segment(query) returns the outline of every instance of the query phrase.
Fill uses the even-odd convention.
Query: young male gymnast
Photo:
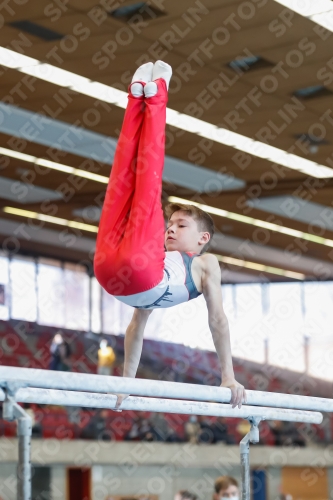
[[[166,231],[161,201],[162,175],[164,165],[166,110],[169,83],[172,73],[171,66],[161,61],[141,65],[135,73],[129,88],[128,102],[111,172],[101,216],[97,238],[94,265],[95,276],[104,289],[121,301],[136,308],[125,335],[125,355],[123,377],[135,377],[141,356],[144,330],[149,316],[154,309],[170,307],[195,298],[203,293],[207,304],[210,328],[221,365],[222,386],[231,388],[231,405],[241,407],[242,402],[246,402],[246,394],[243,386],[235,380],[232,361],[228,323],[222,306],[221,273],[217,257],[208,253],[202,254],[214,233],[214,222],[207,213],[192,205],[168,204],[167,209],[168,223]],[[118,409],[125,396],[119,394],[116,405]]]

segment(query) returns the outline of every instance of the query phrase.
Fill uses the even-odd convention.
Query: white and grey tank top
[[[165,252],[164,269],[164,273],[162,281],[152,289],[128,296],[114,296],[120,301],[136,308],[145,309],[168,308],[193,299],[203,294],[197,290],[191,271],[192,259],[199,255],[185,252],[173,251]]]

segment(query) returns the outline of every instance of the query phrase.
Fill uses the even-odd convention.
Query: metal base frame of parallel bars
[[[5,398],[3,404],[3,419],[10,421],[17,420],[18,453],[17,480],[17,500],[31,500],[31,446],[32,424],[31,418],[15,400],[15,391],[12,391],[7,388],[5,391]]]
[[[250,448],[249,443],[259,443],[259,428],[258,426],[261,420],[262,419],[258,418],[250,418],[248,419],[251,425],[251,429],[243,438],[240,443],[241,474],[241,500],[250,500],[251,493],[250,476],[250,463],[249,456]]]
[[[31,500],[31,461],[30,456],[32,428],[31,419],[29,415],[18,405],[13,396],[10,396],[5,389],[6,396],[3,405],[3,419],[11,421],[17,420],[18,451],[17,484],[17,500]],[[250,480],[249,442],[254,443],[259,442],[259,430],[258,425],[261,419],[257,417],[249,417],[248,419],[251,425],[251,429],[240,442],[241,476],[241,500],[250,500],[251,491]]]
[[[306,397],[296,396],[295,403],[301,409],[289,409],[293,406],[292,395],[280,395],[280,401],[274,403],[270,395],[274,396],[274,393],[259,393],[256,400],[256,391],[249,391],[252,399],[240,409],[232,408],[230,404],[221,404],[222,401],[230,400],[230,391],[223,388],[189,385],[191,384],[173,383],[92,375],[63,373],[64,377],[61,377],[62,372],[55,373],[41,370],[0,366],[0,401],[3,401],[3,418],[10,421],[17,420],[17,430],[19,451],[17,500],[31,500],[31,467],[30,458],[31,436],[31,417],[17,404],[20,402],[106,408],[114,409],[117,398],[115,394],[106,394],[110,389],[118,386],[114,393],[130,393],[131,389],[135,389],[134,393],[148,395],[152,397],[130,396],[122,402],[121,409],[128,410],[149,411],[230,417],[247,419],[252,427],[240,443],[241,472],[242,480],[242,500],[250,500],[250,463],[249,459],[250,443],[257,443],[259,439],[259,422],[266,419],[313,423],[321,423],[323,414],[313,411],[303,411],[306,407]],[[333,412],[333,400],[318,398],[308,398],[310,409],[324,409]],[[257,406],[248,406],[250,402],[261,404],[264,400],[271,407]],[[287,403],[287,408],[281,408],[282,400]],[[165,399],[167,398],[184,398],[188,400]]]

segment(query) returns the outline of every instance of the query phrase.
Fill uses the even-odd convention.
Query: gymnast
[[[222,305],[221,270],[216,256],[208,253],[203,253],[214,233],[214,223],[209,214],[192,205],[170,204],[165,208],[168,220],[166,231],[161,199],[165,146],[166,107],[168,96],[168,88],[172,73],[171,66],[159,60],[155,64],[150,62],[139,67],[135,73],[129,88],[128,102],[107,189],[98,231],[94,261],[95,276],[104,289],[119,300],[135,308],[132,319],[126,331],[125,344],[124,377],[135,377],[141,356],[144,330],[149,316],[154,309],[170,307],[193,299],[203,294],[207,304],[210,329],[222,369],[221,375],[222,381],[221,386],[231,388],[231,407],[241,406],[246,400],[245,388],[234,379],[228,322]],[[126,396],[118,395],[116,406],[117,410]]]

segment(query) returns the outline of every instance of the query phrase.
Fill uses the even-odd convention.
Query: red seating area
[[[75,423],[71,422],[67,410],[61,407],[43,407],[42,409],[35,405],[31,405],[35,415],[36,420],[36,424],[40,424],[42,432],[40,438],[73,439],[79,439],[83,437],[82,432],[86,427],[94,416],[95,411],[79,410]],[[105,410],[106,416],[106,430],[111,439],[115,441],[122,441],[130,430],[135,419],[139,415],[138,412],[127,411],[123,411],[121,415],[115,413],[110,410]],[[181,440],[185,440],[184,424],[188,421],[188,415],[168,414],[164,416],[171,428]],[[226,418],[226,423],[228,426],[228,434],[233,437],[237,444],[243,437],[237,430],[237,426],[241,419]],[[7,437],[16,437],[16,423],[4,421],[0,420],[0,435]],[[261,441],[265,444],[270,445],[274,444],[274,438],[268,427],[267,423],[263,422],[261,426]],[[142,412],[139,414],[145,418],[149,418],[150,412]],[[216,421],[215,417],[208,417],[207,421],[212,424]]]
[[[33,360],[33,356],[31,351],[27,344],[16,333],[16,332],[11,329],[5,333],[7,334],[1,336],[0,355],[0,362],[2,365],[13,366],[29,366]]]
[[[58,330],[55,328],[44,328],[37,325],[33,328],[29,323],[25,327],[20,324],[23,322],[18,322],[19,326],[9,323],[0,321],[0,364],[10,366],[30,367],[44,369],[48,369],[50,361],[50,347],[53,337]],[[72,353],[72,371],[90,373],[96,373],[97,355],[97,342],[87,341],[84,337],[84,333],[65,330],[61,330],[71,347]]]
[[[216,353],[202,351],[175,344],[145,340],[144,344],[142,365],[148,369],[150,378],[155,372],[155,379],[171,379],[183,382],[194,383],[216,384],[219,379],[219,367]],[[50,358],[50,345],[53,337],[59,329],[16,321],[6,322],[0,321],[0,365],[30,367],[48,369]],[[94,416],[94,411],[78,410],[74,419],[64,407],[38,407],[32,404],[35,414],[36,422],[41,425],[42,438],[75,439],[80,438],[83,430]],[[60,330],[70,344],[72,352],[72,370],[76,372],[96,373],[98,342],[89,338],[82,332]],[[279,392],[288,392],[287,383],[276,376],[266,377],[258,376],[251,364],[243,361],[238,364],[236,359],[235,368],[237,379],[250,389],[265,390]],[[123,412],[119,414],[106,410],[107,431],[114,440],[122,440],[130,429],[134,420],[138,416],[133,412]],[[188,416],[167,414],[165,418],[178,436],[184,438],[184,422],[188,421]],[[109,336],[117,354],[117,366],[114,374],[119,376],[122,370],[123,352],[123,336]],[[0,435],[9,437],[16,435],[16,424],[0,420]],[[274,444],[274,437],[267,423],[263,422],[261,426],[261,441],[266,444]],[[238,442],[243,437],[237,432],[238,419],[226,419],[229,434]],[[312,426],[313,433],[320,439],[325,439],[323,428],[319,426]],[[146,373],[141,369],[140,376],[144,377]],[[333,436],[333,419],[331,419],[332,432]],[[213,423],[215,418],[207,418]]]

